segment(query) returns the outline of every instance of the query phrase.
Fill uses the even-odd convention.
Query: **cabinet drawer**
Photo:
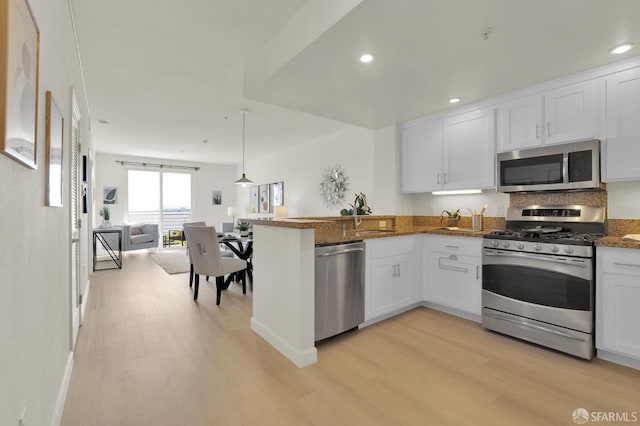
[[[379,258],[409,254],[413,253],[415,249],[416,236],[401,236],[399,237],[390,237],[365,240],[366,248],[366,257],[370,259]]]
[[[632,249],[599,249],[603,251],[600,253],[601,257],[602,272],[611,273],[627,275],[640,276],[640,250]]]
[[[481,252],[482,238],[465,237],[442,236],[427,236],[429,249],[432,251],[450,254],[473,256],[481,256]]]

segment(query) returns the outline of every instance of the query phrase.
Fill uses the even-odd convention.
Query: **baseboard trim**
[[[82,302],[80,310],[80,326],[82,325],[86,311],[86,308],[88,303],[90,291],[91,281],[87,279],[84,293],[82,293]]]
[[[471,313],[461,310],[444,306],[434,303],[423,301],[421,305],[425,307],[443,312],[466,319],[479,323],[482,323],[481,315]]]
[[[302,368],[317,363],[317,349],[314,347],[301,351],[297,350],[267,327],[252,317],[251,320],[251,329],[254,331],[269,343],[282,354],[300,368]]]
[[[599,349],[597,349],[597,358],[601,359],[628,367],[633,369],[640,370],[640,360],[639,360],[622,355]]]
[[[372,318],[369,319],[359,325],[358,328],[361,329],[379,322],[396,316],[403,313],[414,309],[417,307],[422,306],[422,303],[417,302],[404,307],[387,313],[383,315]]]
[[[59,426],[61,422],[63,412],[70,380],[74,362],[74,358],[73,357],[74,353],[70,352],[68,356],[63,377],[58,393],[55,405],[50,424],[52,426]]]

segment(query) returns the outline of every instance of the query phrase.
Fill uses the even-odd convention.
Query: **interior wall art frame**
[[[63,155],[64,119],[60,110],[52,95],[51,91],[46,91],[45,150],[45,205],[59,207],[63,207]]]
[[[254,185],[250,187],[250,213],[258,213],[259,211],[259,187],[258,185]]]
[[[0,93],[0,152],[32,169],[37,169],[37,121],[40,33],[30,6],[27,0],[0,0],[0,50],[1,62],[6,65],[0,67],[0,84],[4,85]]]
[[[118,198],[118,189],[115,187],[104,187],[103,190],[103,204],[106,205],[113,205],[117,204]]]

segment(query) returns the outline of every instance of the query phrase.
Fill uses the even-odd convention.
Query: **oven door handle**
[[[560,258],[550,255],[541,255],[533,253],[519,253],[502,251],[498,251],[491,249],[485,249],[483,255],[503,258],[508,257],[530,260],[542,261],[578,267],[585,268],[589,267],[588,260],[578,259],[571,258],[569,262],[564,258]]]
[[[574,335],[570,333],[560,331],[546,327],[534,324],[529,323],[525,321],[517,320],[507,316],[488,312],[485,312],[484,314],[491,317],[513,323],[523,326],[535,329],[541,331],[558,335],[567,338],[580,341],[584,341],[585,339],[581,337]]]

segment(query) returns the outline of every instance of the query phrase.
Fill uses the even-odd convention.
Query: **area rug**
[[[189,260],[185,248],[182,247],[175,250],[166,250],[156,253],[150,253],[151,258],[169,274],[177,274],[189,272],[190,268]]]

